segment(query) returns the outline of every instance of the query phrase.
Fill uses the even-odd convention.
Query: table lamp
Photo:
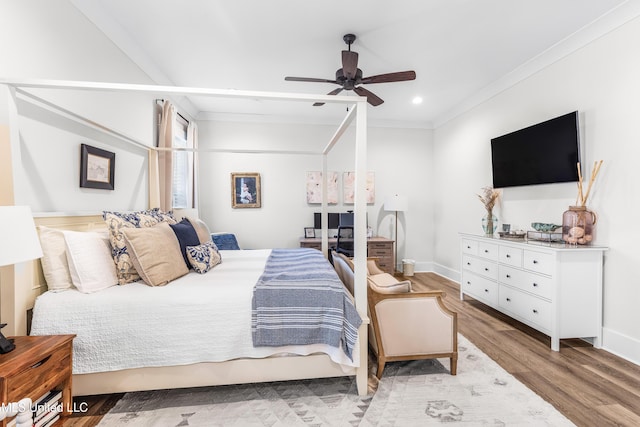
[[[14,264],[42,257],[42,251],[31,211],[28,206],[0,206],[0,267]],[[15,347],[12,340],[6,339],[0,331],[0,353],[7,353],[13,350]],[[0,329],[6,325],[7,324],[1,324]]]
[[[398,241],[397,237],[398,221],[398,212],[408,211],[408,196],[402,196],[395,194],[397,195],[391,196],[386,198],[384,204],[384,211],[395,211],[395,232],[394,237],[395,241],[394,248],[394,271],[398,270],[397,269],[397,251]]]

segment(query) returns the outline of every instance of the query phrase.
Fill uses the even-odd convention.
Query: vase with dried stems
[[[483,187],[481,194],[477,194],[478,198],[483,204],[485,208],[486,212],[486,216],[483,218],[482,223],[483,229],[486,235],[493,236],[498,224],[497,225],[498,219],[493,214],[493,209],[500,195],[500,190],[497,190],[491,187]]]
[[[581,245],[591,244],[593,237],[594,227],[598,218],[595,213],[587,209],[586,204],[592,188],[598,174],[603,161],[601,160],[594,163],[588,185],[585,194],[584,190],[583,177],[581,171],[580,163],[577,163],[578,181],[578,194],[575,206],[570,206],[568,210],[563,213],[562,238],[566,243]]]

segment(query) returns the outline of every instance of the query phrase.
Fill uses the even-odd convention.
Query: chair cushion
[[[381,273],[381,274],[368,275],[368,282],[370,287],[377,292],[387,294],[404,293],[411,292],[411,282],[407,280],[403,281],[398,281],[395,277],[388,273]]]

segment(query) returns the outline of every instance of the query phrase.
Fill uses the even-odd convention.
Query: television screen
[[[523,129],[498,137],[491,140],[493,187],[497,188],[563,182],[573,182],[578,180],[577,164],[580,160],[578,111],[575,111]]]
[[[328,212],[328,229],[337,229],[339,225],[340,221],[340,214],[336,213]],[[314,229],[321,229],[321,213],[315,211],[314,216]]]
[[[339,225],[342,226],[354,226],[354,216],[353,212],[349,212],[345,213],[340,213],[339,216]]]

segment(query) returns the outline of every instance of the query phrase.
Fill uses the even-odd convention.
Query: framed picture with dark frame
[[[104,150],[81,143],[80,181],[80,187],[99,189],[114,190],[115,153]]]
[[[231,173],[232,208],[261,208],[261,191],[260,174],[251,172],[252,173]]]
[[[305,238],[315,238],[315,229],[312,227],[305,227],[304,230],[304,234]]]

